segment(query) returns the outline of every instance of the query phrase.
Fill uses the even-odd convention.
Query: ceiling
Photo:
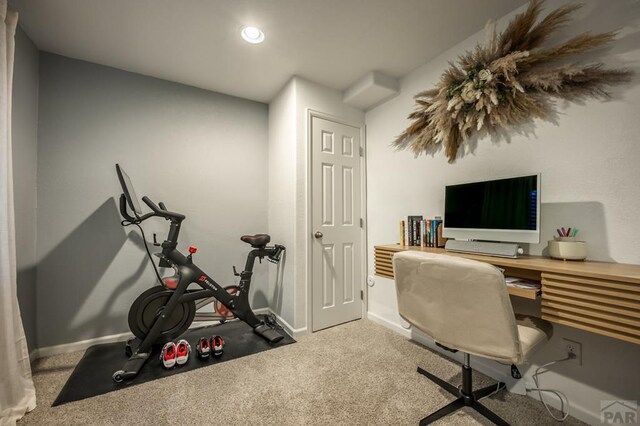
[[[346,89],[369,71],[378,71],[392,77],[401,77],[443,51],[483,28],[488,19],[501,17],[526,2],[522,0],[181,0],[18,0],[10,2],[12,7],[20,12],[19,23],[41,50],[262,102],[268,102],[294,74],[341,91]],[[246,25],[258,26],[266,33],[266,41],[259,45],[250,45],[239,37],[240,28]]]

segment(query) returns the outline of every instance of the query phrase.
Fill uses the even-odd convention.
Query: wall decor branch
[[[496,33],[495,24],[489,25],[486,42],[460,56],[457,63],[450,62],[436,87],[415,95],[416,109],[407,117],[413,122],[392,144],[398,149],[409,149],[417,156],[425,152],[431,152],[441,144],[449,161],[453,162],[461,145],[475,132],[484,131],[494,133],[499,129],[521,124],[536,118],[549,118],[554,112],[553,97],[575,102],[592,97],[602,99],[609,98],[608,88],[612,85],[629,80],[632,74],[629,70],[605,68],[602,63],[582,65],[575,62],[575,56],[611,42],[616,37],[616,32],[593,34],[588,31],[550,48],[543,45],[552,33],[569,22],[572,14],[582,5],[570,4],[554,10],[540,20],[544,0],[531,0],[526,11],[516,16],[501,34]]]

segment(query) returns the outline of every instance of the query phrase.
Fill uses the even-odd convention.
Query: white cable
[[[540,370],[557,363],[567,361],[574,358],[575,355],[572,354],[565,358],[547,363],[537,368],[532,376],[536,387],[525,389],[528,391],[537,391],[540,400],[551,417],[558,422],[563,422],[569,417],[569,408],[570,407],[569,400],[562,392],[550,389],[543,389],[539,387],[538,376],[540,374]],[[547,392],[555,394],[560,399],[560,412],[564,415],[561,417],[556,417],[551,411],[548,405],[542,396],[542,392]],[[566,400],[566,411],[564,410],[565,402]]]
[[[496,386],[496,390],[489,394],[483,397],[478,399],[478,401],[488,398],[496,394],[500,391],[504,389],[506,389],[506,384],[504,387],[500,385],[504,384],[500,382],[498,382]]]

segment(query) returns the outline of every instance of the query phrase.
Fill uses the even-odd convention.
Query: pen
[[[567,237],[571,237],[573,235],[571,234],[572,228],[569,227],[567,230]]]
[[[567,235],[567,233],[564,227],[562,227],[561,229],[562,231],[562,235],[560,235],[566,237]]]
[[[560,237],[563,237],[563,235],[560,229],[557,229],[557,232]]]

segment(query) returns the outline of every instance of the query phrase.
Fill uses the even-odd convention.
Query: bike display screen
[[[116,167],[118,178],[122,187],[123,192],[129,206],[137,215],[141,215],[142,213],[138,198],[136,194],[133,186],[129,177],[123,169],[116,163]]]

